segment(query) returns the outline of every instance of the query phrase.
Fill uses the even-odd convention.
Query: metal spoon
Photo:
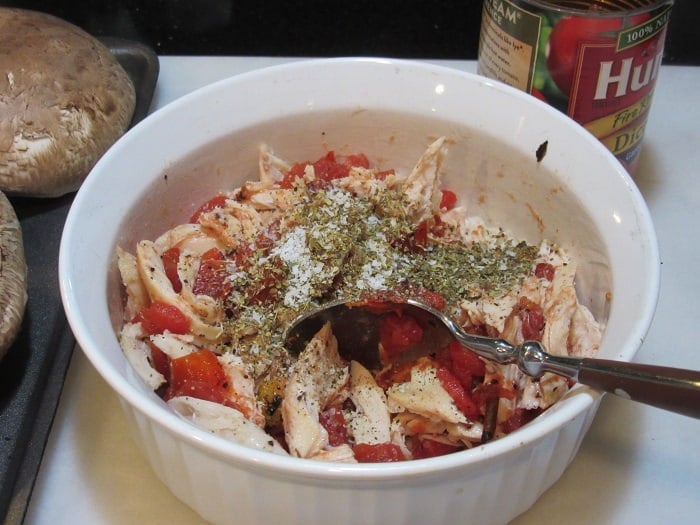
[[[423,341],[405,352],[405,360],[426,355],[444,347],[454,338],[483,358],[502,364],[515,363],[522,372],[534,378],[538,378],[548,371],[594,388],[628,399],[700,419],[700,371],[599,359],[555,356],[546,352],[540,343],[531,340],[519,345],[512,345],[505,340],[468,334],[447,315],[417,300],[408,299],[394,304],[395,308],[415,318],[424,328]],[[380,369],[378,317],[383,314],[365,305],[336,301],[305,313],[294,320],[284,334],[285,345],[292,354],[298,354],[325,323],[329,322],[337,340],[340,355],[349,360],[356,360],[370,369]]]

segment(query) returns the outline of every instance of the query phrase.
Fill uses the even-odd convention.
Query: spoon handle
[[[580,383],[629,399],[696,418],[700,418],[700,371],[631,363],[623,363],[599,359],[583,359],[579,367],[578,378]]]
[[[700,418],[700,371],[591,358],[580,359],[546,354],[538,343],[526,343],[520,347],[518,363],[523,371],[536,377],[545,371],[553,372],[577,381],[582,384],[628,399],[696,418]]]

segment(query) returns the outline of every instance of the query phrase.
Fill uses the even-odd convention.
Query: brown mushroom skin
[[[22,234],[20,224],[12,205],[4,194],[0,191],[0,361],[16,338],[21,328],[27,301],[27,270],[24,252]]]
[[[22,9],[0,8],[0,189],[9,195],[40,197],[59,196],[76,190],[99,158],[128,128],[136,103],[135,89],[130,79],[108,48],[83,30],[63,20],[47,14]]]

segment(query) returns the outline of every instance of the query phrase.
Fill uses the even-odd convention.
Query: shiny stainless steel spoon
[[[700,419],[700,371],[599,359],[555,356],[546,352],[541,343],[530,341],[515,346],[504,340],[468,334],[447,315],[417,300],[408,299],[404,302],[396,303],[396,308],[417,319],[424,329],[423,341],[406,352],[407,359],[429,354],[443,347],[454,338],[483,358],[502,364],[515,363],[523,373],[538,379],[544,372],[551,372],[594,388],[628,399]],[[371,370],[381,367],[379,356],[379,334],[377,317],[382,314],[361,305],[333,302],[299,316],[285,332],[284,342],[291,353],[298,354],[324,324],[329,322],[338,341],[338,351],[345,359],[358,361]]]

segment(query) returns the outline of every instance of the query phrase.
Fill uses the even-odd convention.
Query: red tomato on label
[[[548,102],[547,98],[546,98],[542,92],[537,89],[533,87],[531,90],[531,95],[540,100],[546,102]]]
[[[160,334],[167,330],[176,334],[184,334],[188,332],[190,327],[190,320],[176,307],[160,301],[155,301],[149,306],[141,310],[136,317],[134,322],[140,322],[145,331],[150,334]]]
[[[617,40],[617,34],[621,29],[635,26],[645,21],[649,16],[646,12],[627,20],[623,17],[563,16],[554,26],[549,37],[547,55],[547,64],[551,77],[562,92],[568,96],[570,93],[578,59],[579,47],[580,43],[599,44],[610,44],[614,45]]]
[[[569,95],[578,56],[578,47],[580,42],[595,43],[615,42],[615,33],[621,26],[621,18],[609,18],[577,17],[565,16],[554,25],[549,38],[547,60],[547,64],[551,77],[564,94]]]
[[[355,459],[359,462],[393,462],[402,461],[406,459],[398,445],[391,443],[371,444],[359,443],[354,445],[353,450],[355,455]]]

